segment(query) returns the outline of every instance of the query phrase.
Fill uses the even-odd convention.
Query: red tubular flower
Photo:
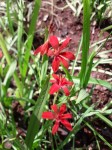
[[[55,134],[58,130],[60,122],[61,123],[69,130],[70,130],[71,132],[72,128],[71,124],[66,120],[72,118],[72,115],[70,113],[66,113],[65,115],[66,109],[66,105],[64,104],[62,104],[59,110],[56,104],[55,104],[51,106],[51,108],[53,111],[54,112],[46,111],[48,112],[43,112],[42,117],[44,119],[54,120],[55,122],[55,123],[52,129],[52,134]]]
[[[52,67],[54,72],[58,72],[57,71],[61,62],[63,64],[65,68],[68,68],[69,64],[69,60],[74,60],[75,58],[74,54],[73,53],[68,51],[64,52],[61,51],[65,48],[66,48],[69,43],[70,39],[71,38],[66,38],[66,40],[60,45],[58,40],[56,36],[51,36],[49,39],[49,43],[50,43],[53,49],[49,50],[48,53],[49,56],[53,56],[54,58],[52,63]]]
[[[39,53],[42,55],[47,54],[50,47],[49,41],[46,41],[44,44],[39,47],[34,51],[34,55],[37,55]]]
[[[54,94],[54,93],[59,91],[61,88],[63,90],[66,96],[68,96],[70,94],[69,90],[67,86],[72,86],[73,84],[73,82],[68,81],[66,78],[62,77],[62,75],[59,76],[55,74],[51,75],[54,77],[54,80],[50,80],[51,84],[52,82],[53,84],[50,89],[49,92],[50,94]]]

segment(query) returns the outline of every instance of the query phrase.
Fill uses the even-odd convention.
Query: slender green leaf
[[[5,57],[6,57],[6,60],[9,66],[11,65],[11,58],[7,49],[5,42],[1,33],[0,34],[0,46],[3,52]],[[23,85],[20,81],[18,77],[16,70],[13,75],[17,86],[19,90],[20,94],[21,97],[23,93]]]
[[[42,65],[40,78],[40,82],[44,81],[46,76],[48,65],[48,59],[47,55],[44,55],[42,59],[44,59],[42,61]]]
[[[90,78],[89,80],[89,84],[91,84],[100,85],[105,87],[112,91],[112,84],[106,81],[99,79],[94,78]],[[73,77],[73,81],[75,84],[79,84],[80,83],[80,79],[77,77]]]
[[[96,116],[106,123],[106,124],[112,128],[112,121],[111,121],[103,115],[99,113],[97,114],[96,115]],[[85,103],[83,103],[83,106],[87,109],[89,109],[89,106]]]
[[[83,0],[83,36],[82,51],[82,61],[81,65],[80,80],[80,86],[83,87],[84,87],[84,83],[87,67],[88,53],[89,49],[90,35],[90,0]]]
[[[10,65],[9,69],[5,77],[3,84],[6,85],[9,78],[12,76],[16,69],[17,62],[15,61],[13,61]]]
[[[10,0],[6,0],[7,7],[6,8],[7,15],[9,26],[9,28],[12,33],[14,33],[13,24],[11,17],[10,8],[11,4]]]
[[[48,77],[43,85],[42,90],[38,99],[37,100],[36,105],[35,103],[35,107],[30,120],[27,133],[26,138],[26,143],[28,150],[31,150],[34,139],[39,130],[39,128],[41,124],[40,122],[42,113],[45,106],[46,102],[47,101],[49,96],[48,92],[49,88],[49,77]]]
[[[23,66],[23,72],[22,73],[23,77],[27,77],[26,76],[28,65],[29,60],[30,56],[30,52],[32,45],[34,35],[35,31],[36,24],[38,15],[39,13],[41,2],[41,0],[35,0],[35,3],[33,11],[32,16],[31,22],[29,27],[28,36],[26,44],[25,56]]]
[[[76,100],[76,104],[80,103],[80,102],[89,96],[89,94],[85,91],[87,90],[82,89],[79,93],[78,98]]]

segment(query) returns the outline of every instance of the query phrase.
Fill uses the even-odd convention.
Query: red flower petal
[[[37,55],[40,51],[41,55],[43,55],[48,53],[48,50],[50,46],[48,41],[46,41],[43,45],[39,46],[34,52],[34,55]]]
[[[57,105],[55,104],[51,106],[51,108],[56,114],[58,110],[58,109]]]
[[[52,75],[56,80],[60,80],[59,76],[56,74],[52,74]]]
[[[48,52],[49,46],[49,42],[47,41],[42,45],[41,54],[42,55],[49,53]]]
[[[58,113],[63,114],[66,110],[66,105],[64,104],[63,103],[60,107],[60,112]]]
[[[69,96],[70,94],[70,93],[67,87],[65,86],[62,87],[62,88],[66,96]]]
[[[58,58],[56,57],[55,57],[52,63],[52,68],[54,72],[57,72],[58,68],[59,68],[60,62]]]
[[[2,58],[3,54],[2,55],[2,51],[0,51],[0,58]]]
[[[56,121],[52,129],[52,134],[55,134],[58,130],[59,126],[59,122]]]
[[[54,55],[54,51],[50,49],[48,49],[48,51],[47,55],[49,56],[53,56]]]
[[[68,121],[64,119],[65,120],[61,120],[61,122],[67,129],[71,131],[72,130],[72,126],[71,125]]]
[[[59,46],[59,42],[56,36],[52,36],[49,38],[49,42],[53,48],[57,49]]]
[[[61,84],[62,86],[67,85],[72,86],[73,84],[73,82],[69,81],[65,78],[63,78]]]
[[[73,53],[68,51],[69,52],[62,52],[61,55],[66,58],[70,60],[74,60],[75,58],[74,54]]]
[[[51,83],[56,83],[56,80],[50,80]]]
[[[42,44],[41,46],[37,48],[34,52],[34,55],[36,55],[40,52],[42,51]]]
[[[60,47],[60,51],[67,47],[69,43],[70,39],[68,36],[65,41],[64,41]]]
[[[68,61],[63,58],[59,56],[58,57],[60,61],[64,66],[64,67],[68,69],[69,65]]]
[[[72,114],[68,113],[64,114],[63,115],[61,118],[62,119],[71,119],[72,118]]]
[[[54,119],[54,116],[52,112],[43,112],[42,114],[42,118],[45,119],[52,119],[50,120]]]
[[[59,91],[60,87],[59,85],[55,84],[53,84],[50,89],[49,92],[49,94],[53,94],[58,91]]]

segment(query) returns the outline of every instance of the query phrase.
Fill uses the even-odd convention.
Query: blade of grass
[[[19,6],[18,19],[18,28],[17,35],[18,33],[17,45],[18,53],[22,54],[21,53],[21,46],[22,42],[20,41],[22,41],[23,27],[23,18],[24,20],[23,15],[23,11],[24,5],[23,0],[19,0],[18,4]],[[19,56],[20,56],[20,55],[19,54]]]
[[[9,30],[10,28],[11,33],[14,33],[13,24],[11,17],[10,11],[10,7],[11,3],[10,0],[6,0],[7,7],[6,8],[7,15],[9,26]]]
[[[32,114],[28,128],[27,135],[26,134],[26,139],[25,139],[28,150],[31,150],[34,139],[39,130],[39,128],[41,124],[40,122],[42,113],[46,102],[47,101],[49,96],[48,92],[49,88],[49,77],[48,77],[43,85],[42,90],[39,97],[38,98],[36,103],[35,106],[34,110]]]
[[[106,123],[106,124],[112,128],[112,121],[111,121],[108,119],[103,115],[99,113],[97,114],[96,115],[96,116]],[[87,109],[89,109],[89,107],[84,101],[83,103],[83,107]]]
[[[85,77],[84,84],[84,88],[86,88],[89,80],[90,78],[91,73],[93,64],[93,60],[95,55],[95,52],[93,51],[89,58],[87,66],[86,76]]]
[[[109,82],[99,79],[94,78],[90,78],[89,83],[90,84],[100,85],[105,87],[112,91],[112,84],[109,83]],[[80,79],[79,78],[74,76],[73,78],[73,82],[79,84],[80,83]]]
[[[22,76],[25,77],[26,77],[27,70],[28,68],[28,64],[30,56],[30,52],[32,45],[34,35],[35,31],[36,24],[38,15],[39,13],[41,2],[41,0],[35,0],[35,3],[33,11],[32,16],[31,22],[29,27],[28,36],[25,48],[26,49],[25,54],[23,66]]]
[[[3,84],[6,85],[8,80],[13,74],[16,68],[17,62],[15,61],[13,61],[10,65],[7,73],[4,80]]]
[[[79,75],[80,77],[80,86],[83,87],[84,87],[84,83],[87,67],[88,53],[89,49],[90,35],[90,0],[83,0],[83,35],[82,50],[82,56],[81,71]]]
[[[1,33],[0,34],[0,46],[3,52],[5,57],[6,57],[6,60],[9,66],[10,66],[12,61],[11,62],[11,58],[8,52],[5,42]],[[23,93],[23,85],[20,81],[18,77],[16,70],[13,75],[14,77],[14,79],[19,90],[20,94],[21,97]]]
[[[42,65],[40,79],[40,81],[43,82],[45,79],[47,71],[48,65],[48,59],[47,55],[45,55],[43,56]],[[41,83],[41,84],[42,84],[43,83]]]

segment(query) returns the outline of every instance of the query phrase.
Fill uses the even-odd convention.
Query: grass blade
[[[9,66],[11,65],[11,58],[8,52],[5,42],[1,33],[0,34],[0,46],[3,52],[5,57],[6,57],[6,60]],[[20,93],[20,95],[21,97],[23,93],[22,89],[23,91],[23,85],[20,81],[18,77],[17,72],[15,71],[13,76],[14,76],[15,81]]]
[[[99,79],[94,78],[90,78],[89,80],[89,84],[91,84],[100,85],[105,87],[112,91],[112,84],[106,81]],[[73,82],[79,84],[80,83],[80,79],[77,77],[73,77]]]
[[[48,93],[49,87],[49,79],[48,77],[46,81],[43,85],[43,87],[39,97],[35,105],[35,107],[32,115],[30,121],[28,128],[27,134],[26,137],[26,144],[29,150],[31,150],[33,142],[34,139],[39,130],[40,125],[41,115],[43,111],[45,104],[48,99],[49,95]]]
[[[30,56],[30,52],[32,45],[34,35],[35,31],[36,23],[40,8],[41,2],[41,0],[35,0],[35,3],[32,15],[32,19],[29,27],[28,36],[26,44],[26,48],[25,55],[24,59],[23,68],[22,76],[25,77],[26,77],[26,76],[28,65],[29,60]]]
[[[95,52],[93,51],[89,58],[88,62],[87,67],[86,75],[84,81],[84,88],[86,88],[89,80],[90,78],[91,73],[93,65],[93,61],[95,54]]]
[[[79,77],[80,75],[80,86],[82,87],[84,86],[84,82],[87,68],[88,53],[89,49],[90,35],[90,0],[83,0],[83,35],[82,50],[82,60],[81,67],[81,71]]]
[[[44,59],[42,61],[42,65],[40,78],[40,82],[42,82],[45,80],[48,66],[48,59],[47,55],[44,55],[42,59]],[[41,83],[41,84],[42,84],[43,83]]]
[[[10,9],[10,4],[11,6],[10,0],[6,0],[7,7],[6,8],[7,16],[9,24],[9,28],[12,34],[13,32],[14,34],[13,23],[11,18]]]
[[[13,61],[10,66],[8,71],[5,77],[3,84],[6,85],[8,80],[13,74],[16,68],[17,62],[15,61]]]

